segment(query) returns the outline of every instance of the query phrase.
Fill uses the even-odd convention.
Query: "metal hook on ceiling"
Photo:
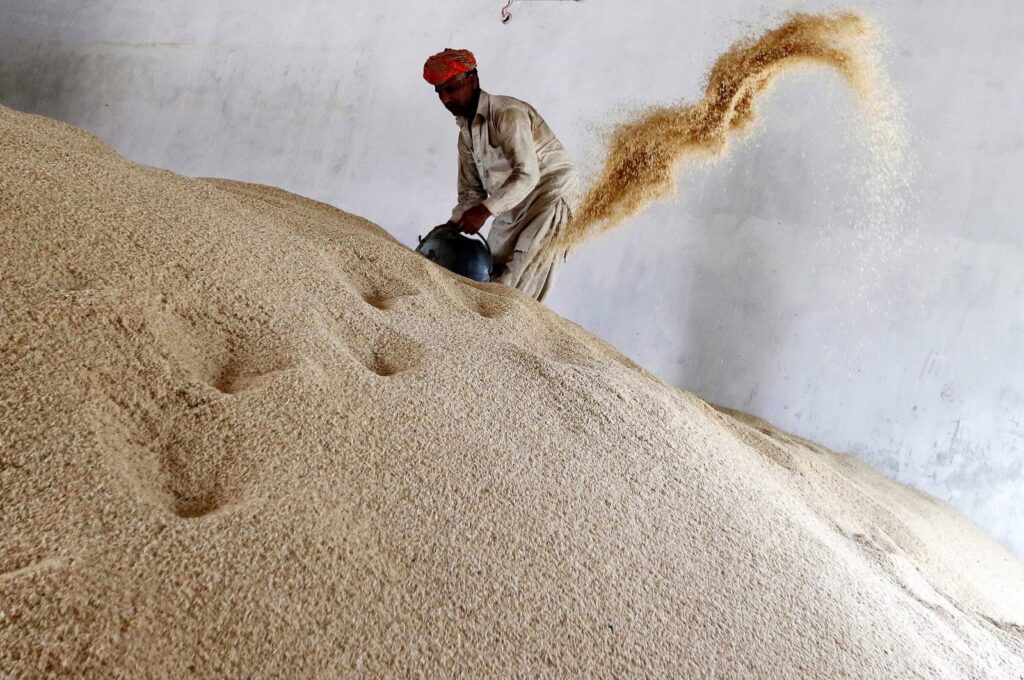
[[[507,0],[501,11],[502,21],[503,24],[508,24],[512,17],[510,10],[514,0]],[[582,0],[573,0],[579,2]]]

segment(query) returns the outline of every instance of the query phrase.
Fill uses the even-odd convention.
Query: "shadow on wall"
[[[95,57],[77,52],[55,52],[39,46],[32,49],[10,50],[21,57],[0,62],[0,104],[11,108],[78,124],[83,113],[91,108],[84,103],[96,98],[98,91],[105,89],[98,83],[89,82],[97,72],[92,63]]]
[[[0,104],[68,122],[98,135],[131,160],[191,175],[223,177],[268,184],[340,205],[338,189],[362,178],[366,172],[357,142],[373,114],[360,109],[361,101],[345,94],[357,89],[368,97],[377,96],[372,88],[359,90],[367,80],[363,69],[347,72],[337,67],[338,51],[316,49],[297,50],[286,47],[253,48],[245,46],[162,43],[124,44],[12,46],[13,58],[0,64]]]

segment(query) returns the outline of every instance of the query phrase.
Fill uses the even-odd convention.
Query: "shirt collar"
[[[488,93],[481,89],[480,93],[474,121],[477,117],[481,117],[485,120],[489,117],[490,109],[490,97]],[[456,121],[460,128],[465,129],[468,123],[466,117],[457,116]]]

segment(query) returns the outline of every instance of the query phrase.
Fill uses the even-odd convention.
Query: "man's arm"
[[[510,108],[502,111],[495,119],[495,126],[499,143],[506,158],[512,167],[512,173],[502,186],[489,197],[482,201],[491,214],[498,214],[510,210],[527,198],[536,187],[540,178],[539,162],[535,144],[530,116],[526,109]]]
[[[458,143],[458,204],[453,210],[450,223],[457,225],[465,212],[479,204],[487,198],[487,194],[484,188],[475,163],[470,146],[464,135],[460,132]]]

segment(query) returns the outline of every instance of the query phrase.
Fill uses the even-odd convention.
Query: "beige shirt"
[[[566,151],[543,119],[532,106],[514,98],[489,94],[481,91],[476,114],[471,125],[462,116],[456,119],[460,129],[459,142],[458,204],[452,212],[452,221],[457,221],[466,210],[482,202],[495,217],[487,240],[497,261],[505,261],[517,247],[517,240],[527,221],[526,217],[534,208],[563,199],[571,202],[577,183],[574,167]]]

